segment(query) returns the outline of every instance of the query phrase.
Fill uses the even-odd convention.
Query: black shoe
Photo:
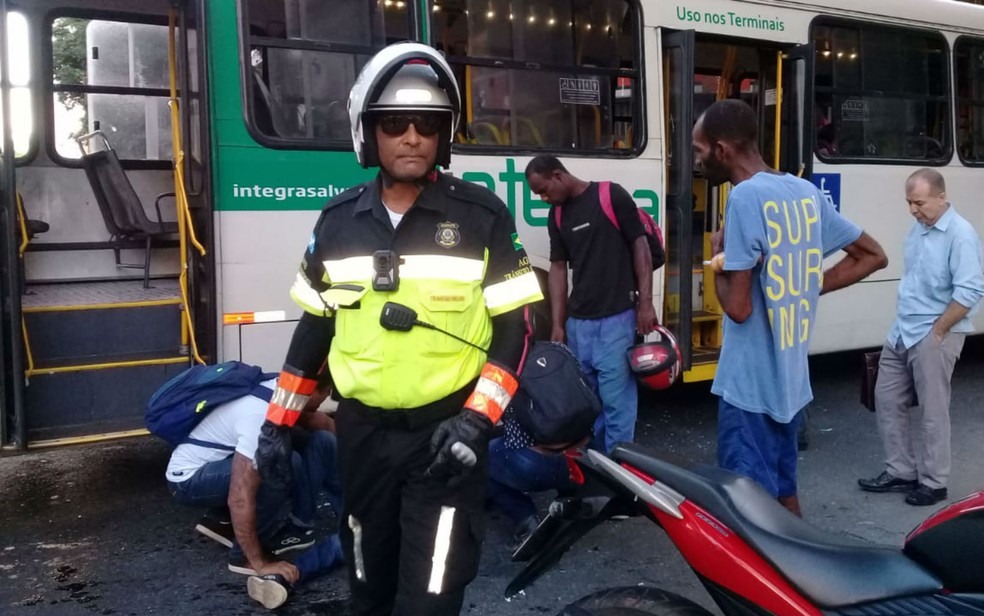
[[[234,533],[232,525],[230,521],[223,521],[215,519],[206,514],[201,517],[195,528],[196,531],[228,548],[232,548],[234,537]]]
[[[896,477],[885,471],[878,476],[872,479],[859,479],[858,484],[863,491],[882,493],[887,492],[907,492],[915,489],[918,485],[917,480],[907,480]]]
[[[275,555],[280,555],[293,550],[301,550],[311,546],[315,543],[315,538],[312,530],[301,529],[290,523],[286,523],[274,537],[264,543],[264,547],[270,552]]]
[[[905,499],[905,503],[915,506],[929,506],[946,499],[948,495],[947,488],[932,489],[922,484],[920,484],[908,494]]]
[[[292,587],[280,574],[270,574],[262,576],[251,576],[247,581],[248,595],[268,609],[274,609],[283,605],[289,597]]]

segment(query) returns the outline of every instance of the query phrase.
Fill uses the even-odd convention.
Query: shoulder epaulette
[[[370,183],[361,183],[350,188],[336,195],[327,202],[323,208],[325,211],[347,202],[351,201],[359,197],[367,188]]]

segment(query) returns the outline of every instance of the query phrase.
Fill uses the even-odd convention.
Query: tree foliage
[[[90,20],[77,18],[57,18],[52,25],[52,57],[53,79],[56,84],[87,84],[87,69],[86,26]],[[79,109],[86,112],[86,99],[83,93],[62,91],[57,93],[58,99],[67,109]],[[83,134],[88,121],[84,113],[81,126],[76,133]]]

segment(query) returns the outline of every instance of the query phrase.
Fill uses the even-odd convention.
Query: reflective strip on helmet
[[[332,312],[325,304],[319,295],[318,292],[311,288],[304,276],[298,273],[290,290],[290,296],[304,311],[317,316],[331,316]]]
[[[475,411],[487,416],[493,424],[498,422],[507,406],[518,388],[518,382],[515,376],[509,371],[489,361],[483,368],[475,389],[469,397],[464,406]]]
[[[442,506],[438,522],[432,561],[432,568],[427,591],[432,594],[441,594],[443,586],[451,540],[451,535],[453,528],[454,516],[456,509],[452,507]]]
[[[363,531],[362,526],[358,519],[351,515],[348,515],[348,524],[353,536],[353,555],[355,574],[357,579],[361,582],[366,582],[366,576],[362,546]]]
[[[317,385],[317,380],[298,376],[288,372],[282,371],[279,377],[277,386],[272,396],[266,415],[266,419],[278,426],[293,426],[297,421],[304,407]]]
[[[490,316],[496,316],[510,311],[523,305],[541,300],[543,296],[536,275],[531,271],[514,278],[487,286],[483,291],[487,308]]]

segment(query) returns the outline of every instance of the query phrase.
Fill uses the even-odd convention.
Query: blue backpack
[[[149,431],[174,446],[187,443],[213,448],[233,451],[234,447],[189,438],[189,434],[206,415],[220,405],[251,394],[268,402],[273,392],[259,383],[277,377],[277,373],[263,373],[261,368],[236,361],[230,361],[221,364],[193,366],[174,377],[158,389],[149,400],[145,415],[145,424]]]

